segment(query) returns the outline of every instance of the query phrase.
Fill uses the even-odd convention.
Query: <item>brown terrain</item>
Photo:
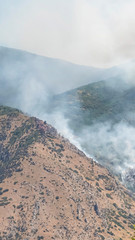
[[[133,197],[118,181],[116,178],[111,175],[109,171],[86,156],[66,139],[59,135],[53,127],[44,122],[33,117],[26,116],[17,110],[5,107],[0,107],[0,239],[3,240],[38,240],[42,239],[47,240],[57,239],[70,240],[130,240],[133,235],[133,226],[135,223],[135,201]]]

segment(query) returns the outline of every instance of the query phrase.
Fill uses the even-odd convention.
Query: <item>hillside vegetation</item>
[[[127,118],[129,112],[135,113],[135,87],[119,79],[112,79],[105,81],[101,81],[83,86],[56,96],[55,95],[52,107],[58,110],[61,108],[64,113],[66,117],[68,117],[71,123],[73,129],[76,129],[76,123],[78,127],[77,131],[85,125],[89,126],[98,122],[102,122],[111,121],[113,124],[120,121],[131,121]]]

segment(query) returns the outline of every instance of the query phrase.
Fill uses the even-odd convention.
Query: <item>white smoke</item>
[[[81,132],[79,134],[78,141],[81,146],[81,147],[86,153],[91,155],[97,161],[102,165],[106,167],[112,172],[120,177],[127,186],[128,186],[131,181],[133,187],[130,186],[133,191],[135,191],[134,186],[135,188],[135,184],[134,175],[131,176],[130,172],[135,169],[135,128],[132,126],[126,123],[122,122],[120,122],[112,126],[112,122],[104,122],[106,123],[101,123],[93,124],[92,126],[83,128]],[[129,184],[128,181],[129,177],[130,179]]]
[[[117,171],[123,173],[127,168],[134,167],[135,165],[135,140],[134,142],[135,136],[135,128],[125,123],[121,122],[117,124],[112,127],[112,124],[108,122],[105,123],[99,123],[86,128],[82,130],[81,134],[83,137],[79,139],[81,144],[81,145],[86,146],[87,151],[94,155],[95,157],[99,155],[102,158],[98,160],[100,161],[104,164],[105,159],[107,159],[107,161],[112,163],[112,167],[115,166],[116,170]]]
[[[126,60],[131,59],[135,57],[135,13],[134,15],[135,4],[135,0],[90,0],[92,1],[84,0],[70,0],[66,1],[60,0],[37,0],[25,0],[21,1],[13,0],[6,0],[4,1],[0,1],[0,44],[33,52],[46,56],[63,59],[79,64],[103,67],[112,66],[121,63]]]

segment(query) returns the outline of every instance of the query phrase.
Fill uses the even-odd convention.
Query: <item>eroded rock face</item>
[[[132,169],[128,169],[124,175],[123,179],[126,186],[134,192],[135,192],[135,168],[130,168]]]
[[[50,240],[54,239],[65,240],[87,240],[120,239],[127,240],[133,235],[133,231],[132,227],[135,222],[135,201],[127,190],[110,174],[108,170],[98,164],[91,159],[87,157],[66,139],[59,135],[53,127],[38,119],[25,116],[22,113],[11,110],[9,115],[7,109],[2,111],[0,118],[0,131],[4,137],[0,140],[0,169],[1,173],[0,194],[0,240],[15,239],[37,240],[44,239]]]

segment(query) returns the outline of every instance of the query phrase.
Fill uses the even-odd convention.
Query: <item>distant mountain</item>
[[[121,239],[125,240],[130,239],[133,234],[133,226],[135,223],[135,201],[132,194],[128,191],[111,175],[109,171],[86,156],[66,139],[60,136],[54,128],[46,123],[34,117],[28,117],[18,110],[1,106],[0,109],[0,230],[0,239],[23,239],[34,240],[45,239],[49,240],[54,239],[72,239],[90,239],[94,240],[113,239]]]
[[[121,75],[121,70],[116,67],[108,69],[100,69],[96,68],[77,65],[64,61],[36,55],[23,51],[15,49],[0,47],[0,85],[2,86],[0,89],[0,103],[16,107],[32,114],[36,108],[40,106],[40,111],[44,109],[45,105],[47,105],[50,96],[78,87],[82,85],[97,81],[114,77]]]

